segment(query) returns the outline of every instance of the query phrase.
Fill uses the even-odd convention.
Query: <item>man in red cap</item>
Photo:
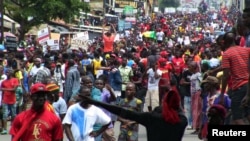
[[[162,72],[162,76],[159,83],[159,104],[161,104],[161,99],[165,96],[163,95],[167,92],[166,91],[170,89],[170,77],[171,79],[170,75],[172,68],[170,64],[168,62],[167,64],[167,59],[166,59],[162,57],[162,59],[161,57],[158,61],[159,65],[159,70],[163,71]]]
[[[28,110],[21,113],[15,118],[13,122],[10,131],[11,136],[12,134],[12,141],[29,140],[37,140],[56,141],[61,141],[63,138],[63,131],[61,122],[59,118],[54,114],[46,109],[46,104],[45,106],[46,99],[46,95],[48,92],[45,85],[40,83],[35,83],[31,88],[31,99],[33,103],[31,109]]]

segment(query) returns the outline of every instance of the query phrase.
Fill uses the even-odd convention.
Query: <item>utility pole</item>
[[[0,34],[1,32],[0,43],[3,44],[4,38],[4,10],[3,1],[5,0],[0,0],[0,32],[1,30]]]

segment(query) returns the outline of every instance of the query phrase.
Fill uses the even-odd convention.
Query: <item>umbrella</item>
[[[147,31],[142,34],[142,35],[147,38],[151,38],[156,39],[156,32],[154,31]]]

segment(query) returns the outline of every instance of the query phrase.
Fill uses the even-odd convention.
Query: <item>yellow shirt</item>
[[[16,72],[15,75],[15,76],[19,81],[23,79],[23,75],[21,71],[20,70]]]
[[[34,63],[28,63],[28,68],[27,72],[29,73],[34,65]]]
[[[93,59],[93,63],[94,75],[97,75],[98,70],[101,66],[101,60],[99,59],[100,60]]]

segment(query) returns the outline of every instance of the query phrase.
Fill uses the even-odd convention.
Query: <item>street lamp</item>
[[[1,30],[0,28],[1,33],[0,31],[1,36],[0,39],[0,43],[4,44],[3,43],[4,39],[4,11],[3,0],[0,0],[0,24]]]

